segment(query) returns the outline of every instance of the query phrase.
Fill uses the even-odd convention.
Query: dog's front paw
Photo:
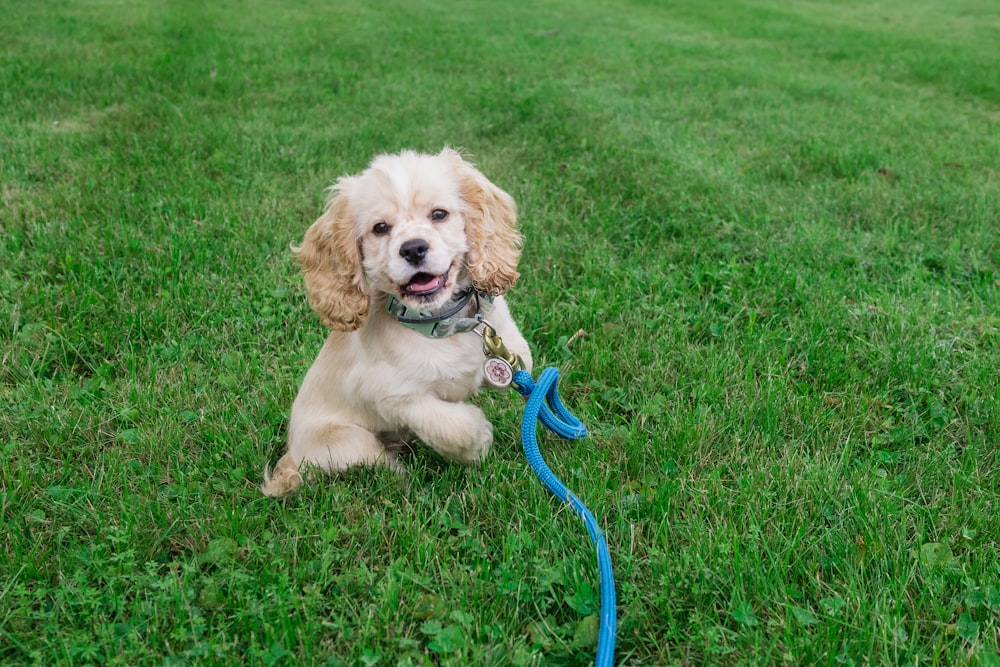
[[[493,426],[480,412],[480,417],[478,426],[469,446],[464,451],[464,455],[461,461],[467,464],[477,464],[482,462],[488,453],[493,440]]]
[[[468,465],[476,464],[482,461],[488,453],[493,437],[493,427],[479,408],[466,404],[454,404],[449,408],[450,418],[448,426],[443,420],[438,426],[445,426],[430,438],[424,438],[426,442],[442,455],[451,460]]]
[[[407,426],[419,439],[449,460],[469,465],[478,463],[484,459],[488,452],[493,438],[493,427],[479,408],[469,404],[438,401],[430,403],[425,403],[409,412]]]

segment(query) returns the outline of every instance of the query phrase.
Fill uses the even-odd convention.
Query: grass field
[[[498,436],[486,465],[466,470],[418,450],[407,484],[386,470],[357,470],[321,481],[278,503],[257,492],[261,470],[280,455],[291,401],[325,334],[308,307],[290,250],[323,207],[325,186],[386,150],[464,147],[487,175],[517,198],[527,244],[512,305],[540,365],[559,366],[563,398],[592,431],[583,443],[541,437],[548,462],[601,519],[615,560],[619,605],[618,665],[1000,665],[1000,67],[1000,10],[993,0],[668,2],[651,0],[512,2],[305,0],[299,3],[0,0],[0,663],[6,665],[583,665],[593,662],[597,580],[592,550],[578,519],[552,499],[526,468],[517,439],[522,400],[513,393],[478,397]]]

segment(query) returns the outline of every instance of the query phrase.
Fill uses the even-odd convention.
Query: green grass
[[[563,398],[591,429],[584,443],[541,438],[546,459],[603,523],[615,562],[619,603],[619,665],[1000,665],[1000,131],[1000,14],[992,1],[782,2],[420,2],[46,2],[0,1],[0,663],[13,665],[584,665],[593,661],[596,570],[583,526],[528,473],[517,443],[520,398],[510,393],[477,398],[496,425],[497,443],[483,468],[465,470],[419,450],[407,484],[384,470],[355,470],[275,503],[257,492],[261,469],[280,455],[291,401],[323,338],[288,248],[322,209],[325,186],[382,151],[464,146],[493,180],[516,196],[528,242],[512,304],[540,363],[561,368]]]

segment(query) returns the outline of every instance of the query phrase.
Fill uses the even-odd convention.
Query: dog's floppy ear
[[[323,323],[338,331],[351,331],[362,327],[367,316],[369,303],[367,286],[364,278],[358,241],[352,230],[353,223],[348,210],[348,198],[345,192],[350,180],[344,177],[331,190],[333,194],[323,215],[308,228],[301,246],[292,248],[302,266],[308,301]]]
[[[469,247],[467,262],[469,273],[474,286],[479,291],[496,296],[501,295],[514,285],[519,275],[516,269],[520,255],[523,239],[516,227],[516,205],[512,197],[491,182],[456,151],[445,148],[440,155],[451,159],[456,164],[460,179],[461,195],[466,205],[466,236]]]

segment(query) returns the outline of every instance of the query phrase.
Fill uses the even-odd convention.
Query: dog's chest
[[[428,384],[432,392],[444,400],[453,401],[463,401],[473,394],[481,385],[483,377],[483,366],[486,360],[483,350],[481,339],[472,332],[441,339],[424,339],[413,350],[417,364],[416,372],[423,375],[422,380]]]

